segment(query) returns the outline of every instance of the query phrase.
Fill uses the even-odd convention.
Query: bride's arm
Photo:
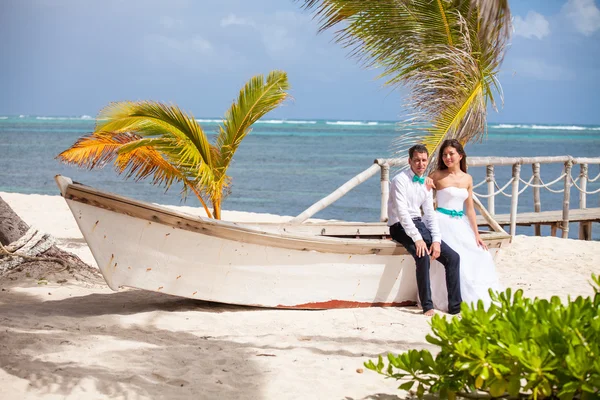
[[[478,231],[478,227],[476,221],[476,215],[474,207],[473,196],[472,192],[473,190],[473,183],[472,176],[468,175],[469,182],[468,187],[468,196],[466,202],[466,213],[471,227],[475,235],[477,245],[487,250],[487,246],[482,240],[480,236]]]

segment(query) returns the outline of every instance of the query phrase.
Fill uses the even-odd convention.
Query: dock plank
[[[557,210],[555,211],[529,212],[525,213],[518,213],[516,224],[522,226],[529,226],[535,224],[555,224],[563,221],[562,210]],[[600,222],[600,208],[588,208],[584,209],[575,209],[569,210],[569,222]],[[510,214],[497,214],[492,217],[501,225],[510,225]],[[477,225],[486,226],[489,224],[481,216],[477,216]]]

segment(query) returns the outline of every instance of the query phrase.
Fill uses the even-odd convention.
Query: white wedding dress
[[[481,298],[486,308],[492,303],[487,289],[491,288],[495,291],[502,290],[500,286],[492,257],[490,253],[476,244],[475,236],[466,215],[460,216],[451,216],[438,211],[436,213],[443,241],[460,255],[460,283],[462,302],[475,303]],[[431,263],[430,275],[432,299],[435,309],[448,312],[448,298],[445,279],[445,267],[440,263],[435,261]],[[437,191],[437,206],[446,210],[463,211],[463,205],[468,196],[468,190],[464,188],[448,187]]]

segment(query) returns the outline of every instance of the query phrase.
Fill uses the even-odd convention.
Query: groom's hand
[[[415,242],[416,252],[417,257],[422,257],[426,255],[426,254],[430,254],[430,252],[424,240],[419,240]]]
[[[441,249],[440,243],[436,242],[433,242],[431,246],[430,251],[431,259],[433,260],[437,259],[440,255]]]

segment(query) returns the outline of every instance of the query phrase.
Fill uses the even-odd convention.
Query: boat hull
[[[69,205],[107,283],[114,291],[125,286],[216,302],[265,307],[310,309],[406,305],[415,303],[417,294],[414,261],[407,255],[398,256],[362,255],[295,250],[223,239],[116,213],[68,199]]]
[[[192,216],[163,207],[104,192],[71,182],[68,178],[57,176],[57,182],[94,257],[101,272],[110,288],[131,287],[208,301],[259,307],[317,309],[408,305],[417,302],[417,290],[414,261],[404,248],[385,237],[386,227],[378,225],[327,224],[310,226],[262,224],[247,225]],[[493,253],[509,239],[496,235],[489,243]],[[360,229],[368,239],[357,237]],[[325,236],[331,231],[336,237]]]

